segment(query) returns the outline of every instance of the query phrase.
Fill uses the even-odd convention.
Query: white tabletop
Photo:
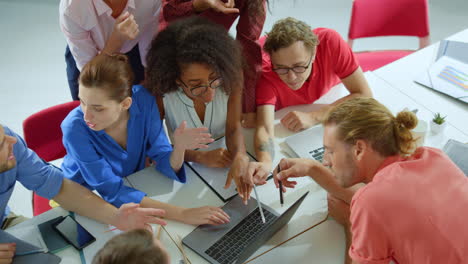
[[[345,239],[343,228],[334,221],[330,220],[324,223],[279,247],[256,259],[250,263],[283,263],[287,261],[298,264],[315,262],[320,263],[343,263],[344,257]],[[258,188],[261,201],[280,213],[285,210],[306,191],[311,192],[288,224],[276,234],[251,257],[256,256],[322,220],[327,214],[326,192],[309,178],[301,178],[295,190],[289,190],[285,195],[285,207],[280,207],[278,191],[272,182]],[[152,168],[148,168],[129,176],[129,180],[153,198],[176,205],[188,207],[195,207],[207,205],[222,206],[222,202],[199,178],[190,168],[186,167],[187,177],[187,184],[182,184],[171,180],[158,173]],[[366,73],[366,77],[373,91],[375,98],[380,101],[395,113],[404,109],[418,109],[418,118],[428,121],[432,118],[432,111],[373,73]],[[297,106],[277,112],[275,116],[275,146],[276,150],[275,163],[290,153],[284,143],[285,138],[292,134],[279,124],[279,119],[289,110],[310,110],[332,102],[349,93],[342,85],[338,85],[318,101],[321,104]],[[104,232],[110,228],[85,217],[77,216],[77,220],[96,237],[97,241],[85,248],[83,255],[87,263],[91,263],[92,257],[111,237],[119,232]],[[450,137],[463,142],[468,142],[468,136],[453,126],[449,124],[444,134],[436,136],[429,133],[426,138],[425,145],[441,148]],[[168,220],[167,230],[175,240],[186,235],[193,230],[194,226],[184,224]],[[17,226],[40,223],[57,216],[68,214],[64,209],[56,208]],[[171,263],[178,263],[182,257],[180,252],[165,232],[162,232],[161,239],[171,255]],[[58,253],[62,259],[62,263],[81,263],[79,253],[73,248],[69,248]],[[245,129],[244,133],[248,150],[253,154],[253,129]],[[192,264],[205,263],[207,262],[189,249],[184,248]]]
[[[436,43],[414,53],[374,71],[375,74],[380,77],[393,87],[412,98],[416,102],[425,107],[432,113],[440,112],[443,115],[447,115],[447,120],[449,124],[458,129],[467,136],[468,134],[468,104],[414,82],[415,79],[428,69],[435,60],[440,42]],[[468,42],[468,29],[465,30],[451,36],[447,39],[457,41]]]

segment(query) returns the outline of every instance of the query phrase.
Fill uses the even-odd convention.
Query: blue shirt
[[[1,224],[10,211],[7,205],[15,186],[17,180],[25,187],[30,190],[34,191],[39,195],[49,199],[51,199],[59,193],[63,180],[63,175],[60,169],[45,162],[37,156],[37,154],[27,147],[23,139],[7,127],[3,126],[6,135],[12,136],[16,138],[17,142],[13,147],[13,151],[16,161],[16,166],[13,168],[0,174],[0,212],[4,213],[1,218]]]
[[[145,158],[149,157],[156,162],[156,169],[168,177],[183,182],[187,181],[183,166],[176,175],[170,164],[170,156],[173,150],[165,134],[155,98],[143,86],[137,85],[133,87],[132,104],[129,110],[130,115],[127,125],[127,148],[123,149],[118,143],[103,130],[95,131],[89,128],[85,123],[81,106],[72,110],[62,123],[63,142],[67,152],[63,162],[62,167],[65,177],[81,184],[92,190],[96,190],[105,200],[117,207],[129,202],[140,203],[146,194],[123,184],[123,178],[145,167]]]

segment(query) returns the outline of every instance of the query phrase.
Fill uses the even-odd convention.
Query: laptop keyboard
[[[236,226],[204,252],[221,264],[230,264],[235,261],[252,240],[256,239],[256,237],[269,227],[273,221],[278,217],[266,210],[263,210],[266,222],[264,225],[262,221],[259,209],[258,208],[253,211]]]
[[[324,147],[321,147],[314,150],[310,151],[309,152],[309,153],[312,157],[313,158],[318,161],[321,162],[322,162],[324,153],[325,152]]]

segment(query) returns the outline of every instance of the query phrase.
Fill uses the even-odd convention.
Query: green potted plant
[[[442,133],[445,128],[447,123],[445,121],[446,116],[442,117],[443,116],[439,113],[435,113],[431,123],[431,131],[435,134]]]

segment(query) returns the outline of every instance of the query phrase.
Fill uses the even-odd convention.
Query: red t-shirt
[[[312,103],[328,92],[330,88],[339,83],[341,79],[345,78],[352,74],[359,66],[354,54],[348,45],[336,31],[326,28],[317,28],[312,31],[317,35],[320,42],[317,48],[315,61],[313,63],[311,74],[301,88],[295,91],[287,86],[272,69],[269,54],[262,50],[262,61],[263,73],[261,78],[257,84],[256,95],[256,105],[275,105],[275,111],[292,105],[307,104]],[[262,47],[266,38],[261,38],[260,42]]]

